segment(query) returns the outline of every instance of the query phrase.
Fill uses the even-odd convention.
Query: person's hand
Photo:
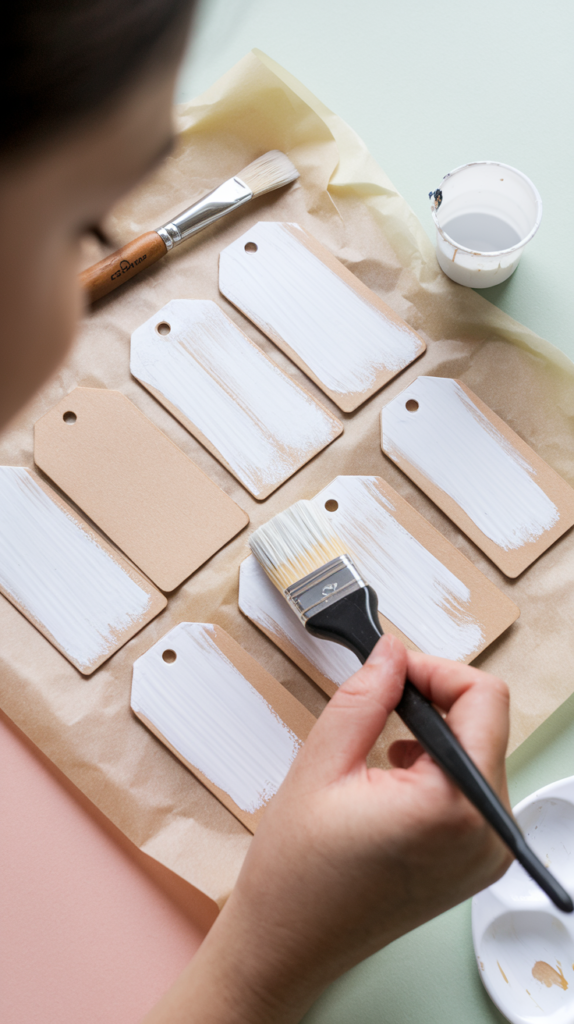
[[[335,695],[322,714],[258,828],[235,889],[192,964],[148,1022],[221,1022],[297,1022],[325,985],[353,965],[406,932],[492,883],[507,869],[512,857],[479,813],[414,741],[398,741],[390,749],[391,771],[367,768],[366,758],[401,695],[405,675],[446,714],[449,725],[504,803],[508,806],[504,761],[508,735],[508,690],[501,681],[471,667],[406,651],[396,639],[388,636],[379,642],[368,662]]]

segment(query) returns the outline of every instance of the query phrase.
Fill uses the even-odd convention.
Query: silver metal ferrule
[[[253,193],[240,178],[234,177],[223,183],[184,211],[171,221],[156,229],[157,234],[162,238],[168,251],[186,239],[239,206],[253,198]]]
[[[335,603],[343,597],[366,586],[351,558],[345,554],[332,560],[294,584],[285,591],[286,599],[304,625],[308,619],[321,610]]]

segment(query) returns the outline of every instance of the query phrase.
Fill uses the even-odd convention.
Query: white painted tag
[[[260,222],[222,251],[220,258],[219,285],[221,292],[266,334],[344,411],[351,412],[425,351],[425,342],[391,308],[361,282],[320,243],[296,224]]]
[[[340,476],[313,498],[312,502],[326,508],[340,537],[364,577],[377,592],[383,629],[427,653],[469,663],[520,615],[517,606],[492,583],[385,482],[377,477]],[[253,621],[293,660],[330,695],[358,668],[358,661],[345,649],[309,636],[283,599],[250,557],[242,564],[240,574],[239,607]]]
[[[508,576],[516,577],[574,523],[574,490],[460,381],[448,378],[420,376],[382,410],[382,450],[435,501],[446,513]]]
[[[134,664],[131,703],[134,712],[252,832],[262,812],[279,787],[314,722],[312,715],[219,627],[208,624],[184,622],[175,627]]]
[[[115,551],[91,529],[49,488],[24,468],[1,466],[0,471],[0,590],[81,673],[89,675],[166,606],[167,600],[120,553]]]
[[[341,423],[292,380],[238,329],[214,302],[206,300],[171,300],[133,333],[131,341],[131,372],[259,500],[266,498],[297,470],[343,432]]]
[[[337,688],[360,668],[360,662],[352,652],[335,643],[312,636],[304,627],[267,575],[255,557],[251,555],[240,565],[238,607],[252,621],[319,685],[332,697]]]

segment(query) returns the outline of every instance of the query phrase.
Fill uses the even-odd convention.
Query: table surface
[[[513,278],[483,295],[574,358],[574,290],[570,285],[571,176],[573,150],[570,127],[574,87],[569,43],[574,27],[574,6],[567,0],[495,0],[472,4],[453,0],[385,2],[381,0],[289,0],[206,0],[199,12],[194,40],[183,66],[178,98],[185,101],[203,90],[255,46],[283,65],[356,130],[432,236],[427,194],[448,170],[473,159],[495,159],[516,166],[530,176],[543,196],[543,222]],[[210,910],[186,885],[137,851],[7,722],[0,720],[0,764],[3,831],[1,904],[4,977],[1,1000],[3,1024],[135,1024],[192,955],[211,920]],[[306,1017],[306,1024],[486,1024],[502,1020],[483,990],[475,966],[470,931],[470,904],[464,904],[408,935],[354,969],[330,988]],[[512,802],[556,779],[574,774],[574,697],[570,699],[508,760]]]

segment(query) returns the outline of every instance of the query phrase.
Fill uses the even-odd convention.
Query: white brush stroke
[[[402,326],[365,301],[336,274],[326,266],[287,229],[299,226],[261,221],[222,252],[220,258],[220,291],[266,333],[277,333],[305,363],[327,389],[338,394],[362,393],[371,389],[381,371],[397,372],[409,364],[419,353],[420,342],[406,324]],[[244,246],[250,240],[259,246],[256,253],[245,252]]]
[[[252,344],[214,302],[205,300],[172,300],[132,334],[131,371],[135,377],[156,389],[191,421],[217,449],[243,484],[256,495],[281,483],[338,434],[338,425],[316,401],[302,390]],[[159,335],[154,327],[162,321],[169,322],[172,331],[166,336]]]
[[[342,684],[361,667],[358,658],[350,651],[332,642],[315,637],[307,632],[282,595],[271,582],[255,557],[251,555],[241,563],[238,605],[240,609],[251,621],[277,638],[279,642],[283,639],[289,642],[317,669],[328,679],[338,686]]]
[[[560,516],[556,506],[534,480],[535,471],[500,432],[475,405],[455,379],[437,377],[420,377],[382,410],[383,450],[393,458],[403,458],[452,498],[487,537],[505,550],[513,550],[534,541],[558,522]],[[405,404],[410,398],[420,403],[417,412],[408,412]]]
[[[86,669],[115,647],[122,634],[139,620],[149,608],[151,599],[111,556],[38,486],[33,478],[24,468],[0,466],[0,585],[38,622],[49,632],[69,657]]]
[[[338,501],[338,510],[331,514],[333,525],[365,579],[377,592],[380,611],[423,652],[456,660],[464,660],[477,651],[485,638],[481,625],[468,610],[471,593],[467,586],[411,535],[393,516],[394,506],[378,489],[375,478],[367,477],[340,476],[312,500],[322,507],[329,498]]]
[[[276,793],[301,745],[301,741],[285,724],[266,701],[219,649],[214,639],[214,627],[208,624],[181,623],[134,663],[131,705],[134,712],[143,714],[184,758],[233,799],[244,812],[254,813]],[[175,662],[166,665],[161,654],[167,649],[173,649],[178,657]]]

